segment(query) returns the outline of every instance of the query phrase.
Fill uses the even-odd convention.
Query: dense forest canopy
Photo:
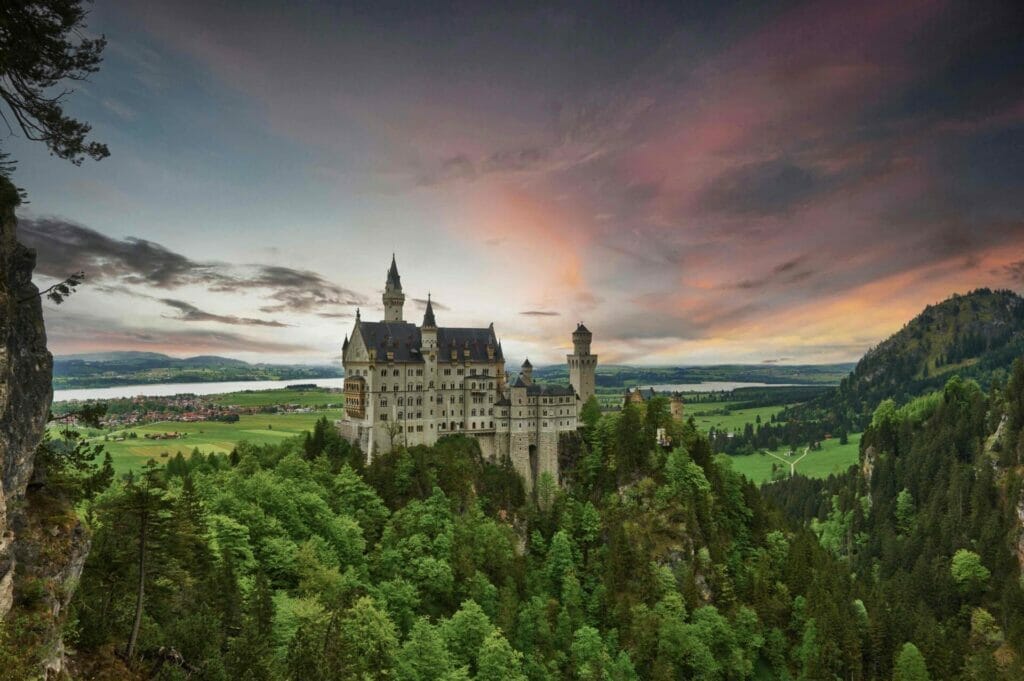
[[[79,498],[95,539],[75,602],[70,638],[82,673],[106,678],[225,679],[556,679],[761,679],[1020,678],[1024,620],[1015,518],[1024,417],[1024,362],[1018,361],[1007,384],[985,392],[974,382],[951,378],[943,390],[898,407],[891,401],[879,406],[863,438],[864,466],[815,485],[799,477],[758,490],[730,467],[692,423],[671,419],[663,397],[607,415],[588,408],[581,433],[562,442],[562,481],[543,476],[529,495],[510,465],[484,461],[474,439],[451,435],[431,447],[400,448],[369,463],[322,419],[311,434],[272,446],[241,445],[229,454],[180,456]],[[677,446],[668,450],[655,445],[657,428],[667,428]]]

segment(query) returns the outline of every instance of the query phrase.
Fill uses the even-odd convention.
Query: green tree
[[[163,481],[160,468],[150,459],[139,481],[130,476],[126,481],[123,493],[114,499],[110,511],[120,522],[129,524],[130,530],[125,533],[135,545],[136,560],[135,564],[136,576],[135,603],[133,621],[126,647],[127,658],[134,657],[143,619],[146,586],[156,575],[163,561],[162,556],[168,546],[173,506]]]
[[[903,644],[896,656],[893,673],[893,681],[930,681],[930,676],[923,656],[920,651],[913,643],[908,642]]]
[[[966,594],[976,593],[984,589],[991,575],[990,571],[982,564],[980,556],[975,552],[965,549],[959,549],[953,556],[950,569],[952,577],[962,592]]]
[[[473,600],[466,600],[453,616],[440,624],[441,633],[451,657],[453,667],[467,667],[473,674],[477,669],[478,660],[484,640],[495,630],[493,625],[481,607]]]
[[[64,107],[71,90],[59,90],[62,81],[82,81],[98,70],[105,41],[104,37],[88,37],[86,23],[87,11],[82,0],[29,0],[4,3],[0,12],[2,35],[0,42],[0,99],[6,107],[0,109],[0,116],[10,130],[15,123],[29,140],[43,142],[53,155],[79,165],[86,156],[98,160],[110,155],[107,146],[86,140],[91,126],[65,114]],[[9,171],[9,165],[1,171]]]
[[[425,618],[421,618],[413,625],[408,638],[397,654],[395,667],[396,677],[399,681],[429,681],[444,675],[452,670],[451,659],[440,631]]]
[[[590,433],[595,430],[602,415],[600,405],[595,395],[591,395],[586,401],[581,408],[580,415],[580,420],[586,433]]]
[[[478,671],[475,678],[479,681],[526,681],[526,677],[522,671],[523,655],[512,647],[499,631],[493,630],[483,642],[479,652]]]
[[[343,672],[341,678],[365,681],[390,678],[398,645],[396,628],[385,612],[378,608],[371,597],[363,597],[358,599],[350,609],[345,612],[338,625],[340,668]]]

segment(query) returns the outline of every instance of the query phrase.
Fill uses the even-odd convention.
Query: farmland
[[[309,413],[242,415],[236,423],[208,421],[198,422],[157,422],[108,433],[106,442],[103,435],[95,435],[91,441],[102,442],[111,454],[115,470],[119,474],[142,467],[150,458],[162,463],[179,452],[187,456],[196,448],[203,453],[229,453],[236,444],[244,440],[257,444],[276,443],[312,429],[317,419],[324,416],[333,421],[341,416],[340,408]],[[146,439],[145,434],[161,435],[167,433],[179,433],[185,436],[177,439]],[[127,435],[132,431],[138,437],[117,441],[113,438]]]

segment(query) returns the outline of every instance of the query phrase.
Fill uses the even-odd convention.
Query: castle
[[[581,322],[572,334],[573,354],[566,355],[571,385],[541,385],[534,383],[528,358],[513,382],[507,377],[502,347],[492,324],[483,328],[438,327],[429,295],[421,326],[403,320],[405,297],[394,256],[383,293],[384,321],[363,321],[358,310],[351,336],[346,336],[343,347],[345,410],[337,425],[343,437],[360,446],[370,459],[397,446],[430,445],[443,436],[458,432],[478,439],[484,457],[497,462],[508,456],[530,490],[541,473],[548,472],[558,481],[558,443],[561,434],[576,431],[581,405],[594,394],[597,356],[590,353],[592,334]]]

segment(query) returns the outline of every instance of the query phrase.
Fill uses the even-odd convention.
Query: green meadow
[[[688,403],[684,410],[684,417],[693,416],[697,424],[704,432],[713,427],[718,430],[731,431],[741,431],[747,423],[755,424],[759,415],[762,422],[769,422],[772,416],[782,411],[785,407],[781,405],[746,408],[738,409],[734,408],[737,402]]]
[[[209,421],[188,423],[175,421],[153,423],[110,432],[106,442],[101,434],[90,439],[94,442],[102,442],[111,454],[116,472],[120,474],[143,466],[151,458],[162,464],[179,452],[187,456],[197,447],[201,453],[229,453],[238,442],[245,441],[259,444],[275,443],[311,430],[318,419],[325,416],[332,421],[341,417],[341,409],[333,409],[304,414],[272,414],[242,415],[237,423],[228,423]],[[146,439],[145,434],[161,434],[175,432],[185,434],[181,439],[158,440]],[[115,436],[125,435],[135,431],[137,438],[114,441]]]
[[[772,467],[775,463],[780,469],[789,469],[788,464],[798,460],[795,466],[795,473],[814,478],[824,478],[832,474],[841,473],[859,461],[859,445],[861,434],[850,434],[847,444],[841,445],[838,439],[823,440],[821,451],[809,451],[802,459],[803,449],[798,450],[793,457],[786,456],[787,449],[781,448],[775,452],[760,452],[748,455],[729,456],[733,468],[758,484],[772,480]]]
[[[327,405],[341,406],[344,402],[343,393],[339,391],[320,388],[304,390],[282,389],[254,391],[242,391],[209,396],[210,401],[216,404],[246,407],[254,407],[274,405],[297,405],[305,407],[317,407]]]

